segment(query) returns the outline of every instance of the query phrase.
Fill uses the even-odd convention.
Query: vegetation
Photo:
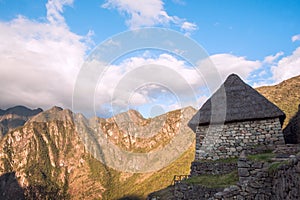
[[[45,199],[69,199],[68,188],[68,182],[64,182],[60,181],[57,176],[60,174],[60,168],[53,167],[51,164],[49,150],[50,148],[57,165],[58,155],[58,150],[53,141],[51,141],[55,138],[51,138],[50,133],[47,126],[43,123],[35,123],[33,131],[34,137],[35,139],[33,143],[30,143],[30,147],[31,151],[27,156],[28,161],[24,171],[26,175],[29,185],[25,190],[25,195],[27,199],[41,199],[42,196],[44,200]],[[65,181],[69,175],[65,172]],[[48,143],[45,142],[43,136],[47,139]],[[63,132],[65,130],[59,130]]]
[[[189,174],[190,168],[190,164],[194,158],[194,145],[191,145],[185,153],[179,158],[168,166],[156,172],[144,173],[125,173],[119,172],[111,168],[106,167],[99,161],[91,156],[87,156],[88,163],[91,170],[90,177],[102,183],[105,188],[107,188],[103,195],[103,199],[111,200],[116,199],[120,199],[133,196],[141,199],[145,199],[149,193],[165,188],[172,184],[173,177],[177,174]]]
[[[4,171],[7,172],[12,172],[13,170],[12,163],[11,165],[12,161],[12,153],[13,155],[12,149],[10,145],[7,140],[6,141],[3,148],[3,152],[6,156],[1,159],[3,163],[4,167]]]
[[[288,164],[288,161],[283,161],[281,162],[275,162],[270,165],[268,169],[269,173],[274,173],[282,166]]]
[[[204,162],[219,163],[235,163],[239,160],[238,159],[237,157],[232,157],[230,158],[224,158],[216,160],[201,160],[198,162]]]
[[[259,92],[264,96],[270,101],[272,102],[282,110],[283,110],[286,115],[286,119],[284,123],[284,128],[288,123],[289,121],[296,112],[298,110],[298,106],[300,103],[300,76],[297,76],[282,82],[280,84],[272,86],[265,86],[257,88],[255,89]]]
[[[261,153],[263,154],[259,154],[251,155],[247,156],[248,159],[253,161],[260,162],[258,161],[270,162],[273,157],[274,159],[275,155],[274,153]]]
[[[194,176],[190,178],[183,181],[184,182],[190,184],[198,184],[211,188],[223,188],[236,184],[239,178],[238,176],[238,172],[237,171],[233,171],[233,172],[227,174],[221,175],[204,175]]]

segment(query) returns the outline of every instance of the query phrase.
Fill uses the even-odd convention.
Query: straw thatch
[[[285,118],[285,114],[276,106],[259,93],[254,89],[245,83],[235,74],[231,74],[216,92],[212,96],[211,98],[207,100],[197,113],[193,116],[188,125],[195,131],[196,126],[200,125],[204,125],[216,123],[223,123],[243,121],[275,118],[279,117],[281,124],[282,124]]]

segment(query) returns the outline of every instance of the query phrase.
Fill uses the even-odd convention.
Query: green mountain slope
[[[296,77],[291,78],[273,86],[265,86],[257,88],[255,89],[276,105],[282,110],[283,110],[286,115],[286,119],[284,123],[284,128],[288,123],[289,121],[296,112],[298,110],[298,106],[300,103],[300,76],[296,76]]]

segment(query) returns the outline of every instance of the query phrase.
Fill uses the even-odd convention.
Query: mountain
[[[0,108],[0,138],[4,136],[7,132],[25,124],[25,122],[35,115],[36,115],[44,110],[39,108],[34,110],[27,108],[23,106],[14,106],[16,107],[9,108],[6,110],[1,110]]]
[[[289,122],[289,121],[297,111],[298,110],[298,106],[300,103],[300,76],[296,76],[296,77],[291,78],[273,86],[265,86],[257,88],[255,89],[259,92],[269,100],[279,107],[282,111],[283,110],[286,115],[286,119],[284,123],[284,128]]]
[[[174,175],[182,175],[189,174],[190,164],[194,158],[194,135],[186,124],[197,111],[190,107],[170,112],[154,118],[146,119],[139,113],[133,109],[110,118],[106,119],[96,117],[88,119],[80,114],[75,114],[69,110],[56,107],[51,109],[27,116],[25,124],[10,130],[0,141],[0,200],[9,194],[9,199],[57,199],[119,199],[129,197],[145,198],[149,193],[169,186],[172,182]],[[105,150],[105,142],[99,146],[96,141],[100,141],[99,132],[103,133],[106,142],[116,146],[121,150],[135,155],[150,152],[157,152],[166,148],[177,138],[184,142],[185,138],[176,137],[182,134],[191,133],[190,138],[191,144],[185,146],[178,142],[175,149],[183,153],[169,161],[170,164],[158,170],[150,171],[144,163],[138,163],[137,168],[128,168],[131,164],[119,154],[110,157],[104,156],[111,152]],[[296,112],[298,108],[300,92],[299,87],[300,81],[298,76],[283,82],[277,85],[257,88],[259,92],[273,102],[287,114],[285,125]],[[15,115],[20,116],[26,112],[10,110]],[[8,110],[0,110],[0,115],[5,116]],[[173,157],[173,152],[169,151],[166,155]],[[158,166],[153,159],[153,169]],[[145,167],[144,172],[138,167]]]
[[[74,114],[69,110],[65,110],[58,107],[53,108],[35,115],[22,126],[11,131],[4,136],[0,143],[0,174],[6,174],[13,173],[24,193],[25,199],[117,199],[127,196],[134,196],[146,197],[147,194],[170,184],[174,174],[187,174],[189,170],[189,164],[193,158],[193,143],[188,145],[181,156],[159,171],[143,173],[116,169],[105,165],[96,158],[97,154],[92,150],[98,147],[93,142],[96,136],[94,130],[101,129],[111,143],[128,152],[138,153],[152,151],[154,152],[164,148],[175,136],[180,135],[180,130],[189,131],[191,136],[193,132],[186,127],[187,122],[196,111],[190,107],[170,112],[161,116],[145,120],[137,111],[129,111],[108,119],[95,118],[87,119],[82,114]],[[154,133],[149,134],[149,130],[158,130]],[[144,142],[141,136],[146,137]],[[99,148],[104,151],[104,146]],[[87,134],[84,138],[82,133]]]

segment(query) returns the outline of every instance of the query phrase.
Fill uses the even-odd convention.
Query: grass
[[[300,76],[296,76],[276,85],[272,86],[265,86],[257,88],[255,89],[259,92],[282,110],[283,110],[286,115],[286,120],[285,120],[283,128],[289,123],[289,121],[294,115],[297,111],[300,97]]]
[[[236,184],[239,178],[238,176],[238,172],[237,171],[233,171],[233,172],[227,174],[221,175],[205,175],[195,176],[190,178],[183,181],[184,183],[193,184],[197,184],[205,186],[209,188],[223,188]]]
[[[270,165],[268,169],[269,173],[275,173],[279,168],[280,167],[284,165],[288,164],[288,161],[283,161],[281,162],[275,162]]]
[[[104,194],[104,199],[108,199],[112,200],[119,199],[130,196],[140,197],[138,198],[142,199],[146,199],[147,195],[150,193],[166,188],[172,184],[173,179],[174,175],[179,174],[189,174],[190,170],[190,164],[194,158],[194,145],[191,145],[187,151],[179,158],[168,166],[158,171],[144,174],[139,173],[127,174],[129,176],[124,180],[119,179],[123,174],[112,169],[109,169],[110,173],[114,174],[114,177],[112,177],[112,185],[106,187],[108,189]],[[164,195],[168,196],[169,192]]]
[[[262,161],[266,162],[270,162],[273,157],[274,159],[275,155],[274,153],[261,153],[263,154],[259,154],[251,155],[247,156],[248,159],[256,162]]]
[[[205,162],[218,163],[237,163],[238,159],[237,157],[233,157],[229,158],[224,158],[216,160],[200,160],[195,162],[201,162],[201,163]]]

